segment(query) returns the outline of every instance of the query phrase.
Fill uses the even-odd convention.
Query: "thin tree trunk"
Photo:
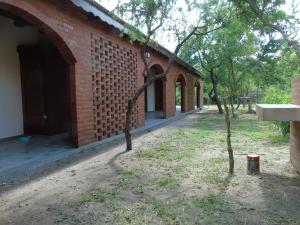
[[[232,116],[233,118],[237,118],[237,113],[236,115],[233,101],[233,97],[230,97],[230,101],[229,99],[231,110]]]
[[[259,87],[257,87],[256,100],[256,104],[259,104]]]
[[[220,114],[223,114],[224,112],[222,108],[221,102],[219,96],[218,97],[217,84],[217,80],[215,76],[214,72],[211,68],[210,72],[210,76],[213,87],[213,91],[215,96],[215,102],[218,108]]]
[[[239,97],[238,99],[238,103],[236,109],[237,110],[238,110],[241,104]]]
[[[227,147],[229,158],[229,173],[232,174],[234,173],[234,160],[233,151],[231,143],[231,123],[230,114],[226,98],[224,98],[223,103],[224,101],[225,117],[226,124],[227,130]]]
[[[132,119],[133,109],[140,95],[145,91],[148,86],[152,84],[155,80],[161,77],[163,77],[166,75],[163,73],[159,75],[157,75],[157,78],[155,78],[151,77],[146,83],[137,90],[133,96],[128,99],[126,115],[125,126],[124,130],[126,142],[127,143],[126,150],[128,151],[132,150],[132,140],[131,133],[132,123]]]

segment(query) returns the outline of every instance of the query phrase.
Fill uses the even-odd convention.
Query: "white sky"
[[[300,0],[286,0],[286,4],[283,8],[283,10],[289,13],[289,14],[293,12],[293,8],[295,12],[296,10],[296,16],[299,20],[300,18]],[[158,39],[156,41],[168,49],[172,51],[176,47],[176,43],[168,38],[164,37],[164,34],[160,34],[156,39]],[[117,6],[118,2],[118,1],[122,2],[122,0],[95,0],[97,1],[103,6],[109,10],[112,10]],[[184,0],[179,0],[178,3],[179,6],[184,5]],[[188,15],[191,16],[191,21],[194,17],[195,19],[198,17],[190,14]],[[298,36],[300,40],[300,31],[299,31],[297,36]],[[192,20],[191,22],[192,23],[193,21]],[[300,25],[299,28],[300,30]],[[202,0],[198,0],[200,1]],[[128,0],[127,1],[125,0],[127,2]]]

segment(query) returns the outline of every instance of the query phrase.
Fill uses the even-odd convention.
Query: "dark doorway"
[[[164,83],[162,79],[158,79],[146,89],[145,94],[145,105],[146,119],[153,118],[162,118],[164,117],[163,112],[163,93]],[[150,69],[151,74],[156,75],[160,74],[164,71],[163,70],[159,65],[153,65]],[[148,78],[145,78],[145,82],[146,80]]]
[[[200,108],[200,85],[198,81],[195,85],[195,108]]]
[[[163,111],[163,83],[161,79],[155,81],[155,111]]]
[[[18,46],[18,50],[20,62],[20,66],[22,86],[23,112],[24,120],[24,133],[28,135],[36,134],[51,135],[63,133],[69,131],[70,124],[68,74],[68,67],[57,50],[49,43],[38,43],[40,44]]]

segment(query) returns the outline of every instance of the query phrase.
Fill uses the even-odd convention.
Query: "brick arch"
[[[69,88],[70,98],[70,104],[71,128],[72,143],[74,147],[79,147],[78,137],[77,114],[76,100],[75,79],[75,64],[77,61],[72,51],[62,37],[58,33],[57,31],[48,24],[41,19],[42,15],[36,15],[30,10],[35,10],[23,5],[28,3],[24,2],[0,0],[0,10],[6,13],[8,13],[27,22],[45,35],[57,50],[58,50],[68,67]],[[27,9],[28,11],[24,10]]]
[[[166,79],[158,79],[154,81],[154,111],[163,113],[162,117],[165,118],[166,116],[166,102],[165,98],[166,98],[165,92],[166,88]],[[159,64],[158,63],[154,63],[149,67],[151,75],[152,74],[160,74],[164,72],[164,71],[163,67]],[[145,91],[145,112],[149,111],[148,110],[148,89],[149,91],[148,87]],[[145,80],[147,79],[146,77]]]
[[[69,64],[73,64],[77,61],[73,53],[67,45],[66,43],[60,35],[49,25],[44,22],[39,18],[31,13],[25,10],[20,7],[15,3],[11,2],[0,2],[0,10],[7,12],[15,16],[20,18],[34,26],[36,28],[47,36],[47,37],[51,42],[57,49],[63,57],[66,63]]]
[[[200,87],[201,89],[201,85],[200,80],[196,80],[194,83],[195,88],[196,87]]]
[[[177,82],[182,82],[182,83],[185,87],[187,83],[187,79],[185,75],[181,73],[179,73],[175,78],[174,80],[175,86]]]
[[[180,83],[181,91],[181,110],[182,112],[186,112],[187,110],[187,82],[186,77],[182,74],[178,74],[176,77],[174,84],[175,88],[175,102],[176,100],[176,87],[178,83]]]
[[[157,73],[158,74],[163,72],[164,71],[163,66],[157,63],[154,63],[149,67],[151,71],[151,69],[152,69],[156,71]]]

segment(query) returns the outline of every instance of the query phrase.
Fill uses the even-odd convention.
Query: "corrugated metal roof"
[[[123,24],[114,19],[109,15],[108,14],[109,11],[101,7],[103,9],[100,9],[100,5],[96,6],[95,7],[96,2],[92,2],[84,0],[71,0],[76,6],[80,7],[85,11],[91,13],[95,16],[98,17],[104,22],[124,32],[125,27],[124,26]],[[103,11],[106,10],[107,12],[105,12]]]
[[[121,32],[127,33],[126,32],[126,25],[125,27],[126,22],[119,18],[115,16],[109,11],[105,8],[93,0],[70,0],[73,4],[82,9],[86,12],[92,14],[96,17],[100,19],[100,20],[117,29]],[[202,78],[203,78],[201,73],[196,69],[192,66],[180,58],[176,56],[175,62],[189,70],[189,72],[196,74]],[[157,43],[158,44],[151,44],[149,47],[169,58],[174,54],[161,45]]]

